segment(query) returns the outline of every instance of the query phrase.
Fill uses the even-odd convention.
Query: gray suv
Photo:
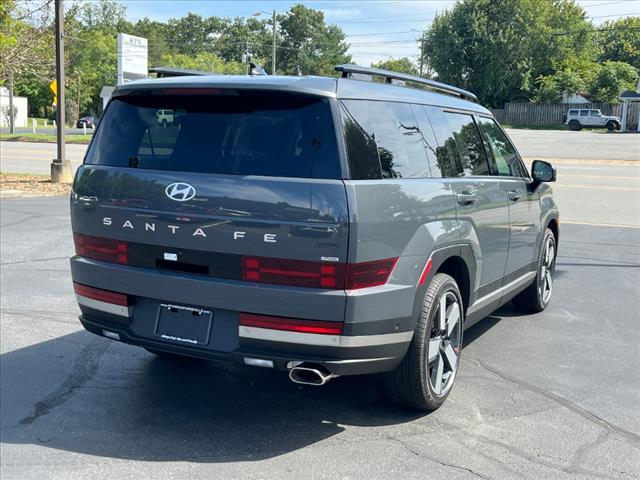
[[[185,355],[286,371],[297,384],[322,385],[335,376],[380,373],[390,397],[404,406],[425,410],[437,409],[450,393],[460,361],[464,330],[510,300],[522,311],[540,312],[551,298],[559,229],[558,210],[548,183],[555,180],[555,169],[546,162],[534,161],[531,176],[504,131],[469,92],[433,81],[349,64],[336,67],[343,78],[247,76],[176,77],[131,82],[116,88],[73,184],[71,209],[76,255],[71,258],[72,276],[84,327],[95,334],[141,347],[160,355]],[[158,111],[174,119],[163,125]]]

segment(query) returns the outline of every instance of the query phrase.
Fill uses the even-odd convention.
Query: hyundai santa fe
[[[335,376],[380,373],[389,396],[401,405],[423,410],[437,409],[449,395],[459,367],[464,330],[510,300],[523,312],[543,311],[551,299],[559,230],[558,210],[549,183],[555,180],[555,169],[546,162],[534,160],[530,174],[506,133],[470,92],[430,80],[352,65],[340,65],[341,78],[256,76],[187,76],[136,81],[117,87],[75,178],[71,199],[71,215],[76,254],[69,261],[83,326],[95,334],[141,347],[160,355],[184,355],[285,371],[297,384],[322,385]]]

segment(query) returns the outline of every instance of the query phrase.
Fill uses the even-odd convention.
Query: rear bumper
[[[343,291],[296,288],[247,283],[110,264],[75,256],[71,260],[72,277],[75,282],[101,289],[125,293],[134,297],[133,305],[124,307],[78,296],[82,324],[88,331],[134,345],[205,359],[230,361],[244,364],[246,358],[271,360],[274,368],[286,370],[291,362],[307,362],[324,366],[330,372],[337,375],[365,374],[390,370],[399,364],[407,350],[413,334],[411,302],[405,301],[413,294],[405,287],[389,286],[350,296]],[[160,304],[167,303],[204,308],[213,311],[212,333],[208,345],[189,345],[160,339],[154,332]],[[302,319],[344,322],[343,335],[333,335],[295,332],[243,326],[239,325],[240,311]],[[390,306],[403,306],[404,310]]]
[[[382,350],[375,352],[386,356],[369,356],[363,350],[354,353],[362,358],[348,358],[349,354],[345,351],[339,358],[335,358],[330,355],[321,355],[317,350],[301,348],[296,344],[265,342],[248,342],[229,352],[173,344],[151,338],[138,336],[128,327],[83,313],[79,318],[81,323],[86,330],[92,333],[129,344],[186,356],[216,361],[230,362],[242,365],[248,365],[246,359],[257,359],[271,361],[274,369],[285,371],[290,369],[292,364],[303,363],[309,363],[322,366],[335,375],[352,375],[369,374],[392,370],[400,363],[409,344],[401,343],[388,345]]]

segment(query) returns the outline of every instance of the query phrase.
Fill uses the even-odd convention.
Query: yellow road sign
[[[50,89],[55,97],[56,95],[57,97],[57,81],[55,78],[50,84]]]

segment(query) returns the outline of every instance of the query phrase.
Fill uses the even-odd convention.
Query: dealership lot
[[[387,478],[640,478],[640,369],[640,304],[640,165],[621,157],[626,150],[614,141],[607,147],[614,162],[602,162],[599,156],[567,157],[557,161],[560,181],[554,187],[561,210],[561,235],[554,297],[548,310],[538,315],[518,316],[507,306],[467,331],[459,379],[443,409],[429,415],[399,409],[386,401],[374,377],[339,378],[320,388],[293,385],[284,375],[270,370],[186,360],[175,362],[159,359],[145,351],[88,334],[80,329],[68,268],[72,248],[67,198],[3,199],[0,208],[1,243],[0,402],[1,427],[0,474],[3,479],[78,478]],[[524,156],[531,157],[537,139],[528,144],[513,135]],[[640,138],[594,133],[605,138]],[[579,141],[570,151],[581,149]]]

